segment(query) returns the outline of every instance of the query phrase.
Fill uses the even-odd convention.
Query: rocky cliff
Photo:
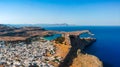
[[[101,61],[95,56],[87,54],[79,53],[78,52],[77,58],[76,56],[73,60],[73,63],[69,66],[72,67],[103,67],[103,65]]]
[[[90,45],[96,41],[96,39],[94,38],[80,38],[79,35],[83,33],[91,33],[87,30],[81,31],[65,32],[51,31],[47,31],[42,28],[36,27],[25,27],[19,28],[9,27],[5,25],[0,25],[0,41],[26,41],[27,39],[27,42],[30,42],[31,39],[34,39],[34,37],[48,35],[48,34],[52,34],[56,33],[58,34],[62,34],[62,37],[64,37],[64,41],[63,42],[60,38],[61,41],[59,41],[64,43],[58,43],[57,41],[57,45],[55,42],[56,45],[54,45],[56,48],[56,54],[54,55],[59,56],[63,58],[62,62],[60,62],[60,64],[55,66],[60,67],[102,67],[102,62],[96,57],[95,56],[84,53],[83,53],[84,51],[83,50],[86,46]]]
[[[80,39],[79,35],[69,35],[70,43],[71,47],[69,53],[68,53],[63,61],[59,66],[60,67],[102,67],[102,62],[96,57],[92,55],[86,54],[83,50],[86,46],[90,45],[96,41],[96,39],[94,38],[84,38]],[[79,53],[76,51],[80,50]]]

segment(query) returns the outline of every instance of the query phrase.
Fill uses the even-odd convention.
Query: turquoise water
[[[64,27],[45,27],[45,29],[50,30],[65,31],[70,31],[85,30],[89,30],[94,34],[96,35],[94,36],[97,40],[94,44],[86,48],[85,51],[90,54],[92,54],[96,56],[103,62],[104,66],[105,67],[120,67],[120,26],[68,26]],[[86,34],[84,35],[81,36],[90,36]],[[54,39],[54,36],[53,37]]]
[[[45,36],[44,39],[49,40],[53,40],[61,36],[61,34],[55,34],[51,36]]]
[[[94,38],[94,36],[87,33],[83,33],[85,34],[81,34],[80,37],[81,38],[92,37]]]

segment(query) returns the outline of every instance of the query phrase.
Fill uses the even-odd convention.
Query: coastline
[[[47,50],[48,51],[44,50],[43,56],[45,55],[46,58],[50,58],[48,59],[47,60],[43,58],[43,61],[48,64],[48,65],[52,63],[53,66],[54,64],[58,67],[69,67],[73,63],[75,63],[70,61],[72,61],[76,58],[78,57],[78,52],[76,52],[80,49],[81,52],[79,53],[83,56],[87,56],[83,54],[85,53],[82,53],[84,48],[89,45],[95,42],[96,39],[94,38],[79,38],[80,35],[85,33],[92,34],[88,31],[90,30],[77,31],[67,32],[51,31],[42,29],[44,28],[32,27],[22,27],[22,29],[20,28],[16,30],[16,28],[12,28],[12,33],[9,32],[9,27],[4,26],[2,27],[1,25],[2,31],[3,29],[7,32],[5,33],[1,31],[0,36],[5,37],[0,39],[3,41],[4,39],[4,42],[1,42],[1,46],[5,48],[5,51],[1,51],[3,52],[3,55],[7,48],[8,49],[12,49],[7,47],[12,47],[16,50],[17,48],[15,47],[19,47],[21,50],[23,46],[25,49],[26,50],[30,49],[30,50],[32,49],[27,47],[29,46],[33,46],[32,45],[36,44],[36,46],[40,48],[41,48],[40,45],[41,42],[46,43],[48,42],[48,45],[51,46],[50,43],[52,42],[49,42],[45,40],[41,39],[41,37],[50,35],[58,33],[56,34],[62,34],[62,36],[64,39],[65,40],[60,43],[62,44],[53,42],[51,43],[53,44],[52,47],[48,47],[51,49],[52,49],[52,54],[51,52],[48,48],[46,45],[45,49],[47,48]],[[20,44],[24,43],[29,45],[21,45],[21,48],[20,45]],[[21,39],[25,37],[22,36],[26,36],[29,38]],[[18,61],[17,60],[17,63],[14,64],[20,65]],[[17,35],[17,37],[23,37],[21,38],[16,38]],[[35,41],[39,40],[41,41],[37,42]],[[31,47],[33,48],[37,49],[35,48],[37,47]],[[36,62],[38,63],[36,64],[42,64],[40,63]],[[21,32],[23,33],[25,34],[21,34]],[[32,63],[33,64],[34,64],[33,60]],[[102,67],[101,63],[100,66]],[[39,51],[41,50],[39,49],[38,49]],[[35,49],[35,53],[36,53],[36,51]],[[48,52],[48,54],[45,53]],[[95,58],[94,62],[96,60]],[[54,47],[55,49],[52,48]],[[36,55],[37,55],[39,54],[35,54]],[[101,60],[100,62],[102,63]],[[13,35],[14,33],[15,35]],[[15,38],[13,38],[14,36]],[[19,50],[18,52],[20,52]],[[49,53],[49,57],[48,55]],[[33,31],[34,30],[36,31]],[[33,43],[34,42],[36,43]],[[32,43],[34,44],[31,44]],[[38,43],[38,46],[37,44]],[[10,45],[11,44],[13,45]],[[6,46],[3,46],[4,45]],[[34,57],[33,58],[34,60]],[[29,61],[29,58],[28,59]],[[27,64],[28,66],[28,63]]]
[[[59,67],[81,67],[83,66],[78,66],[74,64],[79,62],[74,62],[75,58],[77,58],[81,56],[81,54],[83,59],[84,57],[88,58],[86,57],[90,58],[94,57],[94,59],[93,60],[89,59],[86,59],[87,62],[88,60],[88,63],[84,62],[82,63],[86,63],[85,66],[88,65],[87,67],[91,65],[94,67],[103,67],[103,66],[102,62],[96,57],[97,56],[91,55],[84,53],[84,50],[83,50],[85,47],[90,45],[96,41],[96,39],[94,38],[79,38],[79,35],[75,36],[77,35],[74,35],[70,36],[70,41],[71,41],[70,45],[71,47],[69,52],[66,56],[66,57],[62,63],[61,63]],[[93,62],[93,63],[89,64],[89,62]],[[95,62],[99,63],[100,64],[96,64]],[[80,50],[79,54],[78,51],[78,50]],[[78,61],[80,60],[82,59],[78,59]]]

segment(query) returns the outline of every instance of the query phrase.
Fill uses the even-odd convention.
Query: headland
[[[0,25],[0,63],[1,65],[11,67],[9,66],[16,67],[21,67],[19,66],[26,67],[101,67],[103,66],[101,61],[96,57],[92,55],[86,54],[83,50],[85,47],[90,45],[96,41],[96,39],[94,38],[80,38],[79,36],[82,34],[87,33],[91,35],[92,35],[90,31],[89,30],[77,31],[68,32],[60,31],[54,31],[46,30],[42,28],[38,27],[23,27],[19,28],[11,27],[4,25]],[[61,34],[62,36],[54,40],[50,41],[44,39],[44,36],[50,36],[54,34]]]

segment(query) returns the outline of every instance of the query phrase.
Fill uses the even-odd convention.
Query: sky
[[[58,24],[65,23],[79,25],[115,25],[120,26],[120,0],[0,0],[0,24]]]

